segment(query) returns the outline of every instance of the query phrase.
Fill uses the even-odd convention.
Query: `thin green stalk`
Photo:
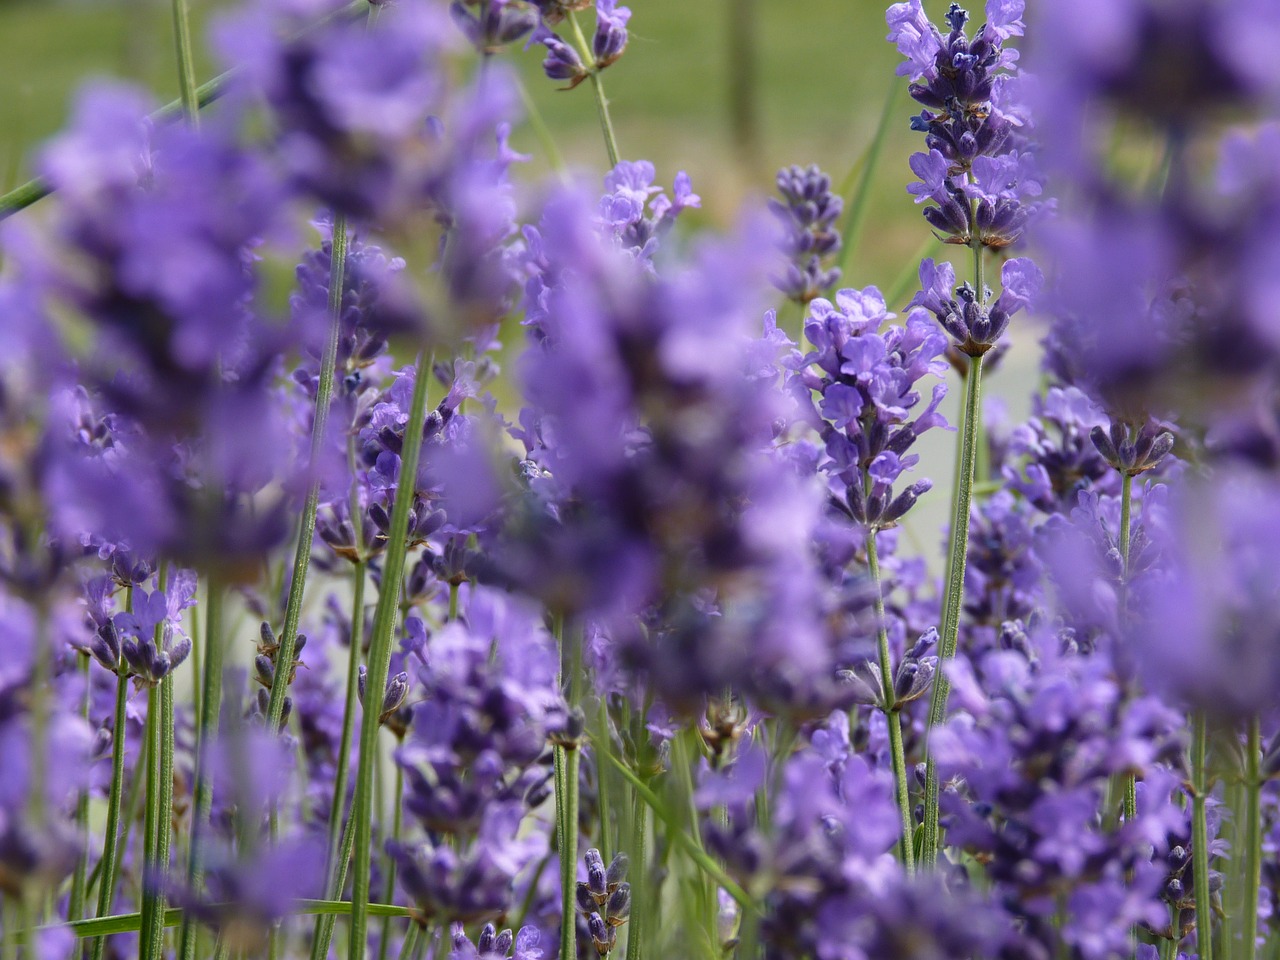
[[[854,250],[858,244],[865,221],[874,176],[892,120],[896,113],[901,84],[895,78],[886,97],[871,141],[867,148],[861,174],[846,217],[841,249],[836,263],[842,274],[846,274]]]
[[[120,798],[124,793],[124,710],[129,695],[129,676],[121,668],[115,679],[115,726],[111,732],[111,784],[106,800],[106,837],[102,843],[101,876],[97,885],[97,905],[96,916],[105,916],[111,913],[111,901],[115,895],[115,873],[119,866],[115,851],[119,849],[120,823]],[[101,940],[95,940],[92,947],[92,960],[100,960],[106,943]]]
[[[1246,872],[1244,894],[1242,929],[1242,960],[1255,960],[1257,953],[1258,921],[1258,898],[1260,890],[1262,857],[1262,827],[1261,794],[1263,783],[1260,773],[1260,762],[1262,750],[1260,720],[1256,715],[1248,721],[1246,741],[1245,799],[1245,816],[1244,867]]]
[[[366,564],[362,561],[354,565],[354,584],[352,608],[352,620],[344,717],[338,752],[334,791],[330,815],[326,867],[326,894],[331,899],[339,899],[343,889],[354,836],[350,829],[350,820],[345,816],[351,740],[358,703],[357,680],[363,633]],[[321,914],[317,920],[313,939],[312,960],[324,960],[328,955],[335,920],[331,914]]]
[[[296,650],[296,643],[305,586],[313,544],[318,504],[320,479],[318,465],[322,457],[335,377],[348,242],[345,216],[338,214],[334,219],[332,230],[328,303],[330,326],[322,357],[314,409],[309,462],[312,473],[304,501],[283,626],[275,661],[276,666],[269,698],[267,729],[276,732],[281,724],[285,698]]]
[[[351,816],[347,818],[341,834],[340,850],[329,889],[330,899],[337,901],[345,886],[348,870],[353,855],[355,834],[354,828],[354,803]],[[320,913],[312,945],[311,960],[325,960],[328,956],[336,919],[333,913]]]
[[[199,713],[197,719],[195,754],[195,775],[193,796],[191,838],[186,875],[188,889],[198,889],[202,877],[201,842],[211,804],[211,786],[208,781],[205,753],[217,732],[220,713],[223,660],[222,620],[225,589],[217,573],[209,575],[207,584],[204,669]],[[190,915],[183,917],[179,941],[179,957],[183,960],[193,960],[196,946],[196,929]]]
[[[169,675],[162,680],[160,686],[161,721],[159,735],[160,755],[157,772],[158,782],[156,853],[155,861],[157,873],[155,880],[158,887],[155,893],[157,904],[151,931],[153,956],[164,957],[164,930],[163,921],[166,899],[160,879],[170,868],[173,797],[173,760],[175,744],[173,677]]]
[[[636,866],[631,872],[632,909],[628,923],[628,937],[625,960],[641,960],[643,943],[647,887],[649,881],[646,855],[647,807],[637,794],[635,800],[632,842],[632,861]]]
[[[198,112],[200,107],[195,74],[188,6],[186,0],[172,0],[175,46],[176,47],[180,90],[180,101],[187,119],[193,127],[199,124]]]
[[[594,65],[594,55],[577,19],[575,12],[570,10],[568,16],[575,40],[584,63],[591,65],[589,74],[597,106],[602,133],[611,167],[616,167],[620,158],[607,100],[600,76],[600,69]]]
[[[1209,847],[1206,806],[1208,785],[1207,776],[1207,723],[1204,713],[1197,711],[1192,718],[1191,770],[1193,797],[1193,836],[1192,843],[1198,960],[1213,960],[1212,914],[1209,881]]]
[[[407,960],[411,956],[419,938],[421,931],[421,927],[415,922],[411,921],[404,937],[399,954],[399,960]],[[389,926],[391,919],[389,916],[384,922],[384,937],[385,935],[385,929]],[[385,955],[385,946],[382,951]]]
[[[576,940],[576,888],[579,808],[579,776],[580,748],[578,744],[566,742],[555,747],[557,776],[555,783],[557,815],[557,833],[561,872],[561,899],[562,911],[560,957],[564,960],[573,960],[577,957]],[[580,632],[576,625],[566,628],[559,619],[557,635],[561,650],[561,684],[571,711],[577,707],[578,679],[581,662]]]
[[[402,830],[403,769],[397,763],[394,779],[392,838],[398,841]],[[394,858],[387,858],[384,901],[391,902],[394,897],[396,873],[396,862]],[[391,917],[384,918],[379,951],[379,960],[386,960],[391,923]]]
[[[1122,568],[1121,593],[1121,616],[1124,617],[1127,600],[1131,536],[1131,517],[1133,477],[1127,472],[1122,472],[1121,513],[1119,535],[1119,546]],[[1124,778],[1123,815],[1125,823],[1132,823],[1136,817],[1136,774],[1130,773]]]
[[[68,901],[67,922],[82,919],[86,897],[90,841],[88,828],[89,792],[87,788],[78,794],[75,817],[76,829],[84,838],[74,872]],[[90,719],[91,689],[90,672],[91,668],[90,657],[85,655],[80,658],[79,667],[85,686],[82,708],[82,716],[87,725]]]
[[[943,626],[938,647],[939,664],[934,676],[927,730],[932,731],[945,719],[950,687],[945,671],[946,664],[955,656],[966,567],[970,509],[976,451],[977,423],[980,415],[983,356],[971,357],[966,383],[964,408],[961,429],[959,467],[952,514],[947,582],[944,601]],[[936,862],[939,850],[938,815],[939,786],[934,755],[930,751],[926,761],[926,784],[924,808],[924,828],[921,862],[930,865]]]
[[[135,932],[141,929],[141,913],[135,912],[79,921],[68,924],[37,928],[36,932],[53,929],[66,929],[80,939],[103,937],[123,933]],[[345,916],[351,912],[352,904],[346,901],[307,899],[298,899],[293,902],[292,915],[304,916],[315,915]],[[367,907],[368,915],[380,917],[385,916],[408,918],[414,915],[412,908],[391,904],[369,903]],[[163,922],[166,927],[177,927],[183,918],[184,911],[178,908],[167,908],[164,914]],[[24,943],[30,931],[16,930],[18,944]]]
[[[610,862],[614,847],[611,842],[610,829],[611,793],[609,782],[609,771],[597,763],[596,768],[598,804],[599,812],[599,832],[598,845],[605,863]],[[598,706],[598,722],[601,738],[610,736],[608,713],[605,698],[600,696]]]
[[[160,812],[158,799],[159,789],[159,762],[162,713],[160,685],[150,686],[148,693],[148,709],[145,730],[145,735],[149,746],[146,775],[146,793],[144,839],[144,871],[139,948],[139,956],[144,960],[149,960],[155,956],[152,938],[156,910],[160,902],[157,896],[148,889],[146,872],[155,870],[157,826]]]
[[[875,530],[867,535],[867,559],[874,590],[874,610],[878,625],[878,657],[882,680],[882,692],[886,722],[888,727],[895,782],[895,794],[902,824],[901,859],[907,873],[914,873],[914,843],[912,814],[901,726],[901,715],[895,704],[896,698],[884,606],[882,581],[879,566]]]
[[[367,704],[362,716],[359,762],[353,815],[355,820],[353,881],[349,955],[354,958],[365,956],[370,879],[372,830],[371,825],[373,760],[378,746],[379,708],[388,677],[392,636],[398,604],[398,588],[402,580],[406,552],[409,512],[413,500],[427,404],[427,389],[431,374],[431,359],[425,351],[418,355],[414,389],[401,458],[400,481],[397,487],[380,592],[376,609],[366,678]]]

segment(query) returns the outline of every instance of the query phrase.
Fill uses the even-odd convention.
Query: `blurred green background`
[[[818,163],[838,185],[853,185],[887,98],[894,95],[894,116],[871,185],[863,230],[841,284],[854,287],[875,283],[887,291],[913,267],[930,233],[904,186],[912,177],[906,161],[922,144],[908,126],[914,108],[895,70],[901,58],[885,39],[884,4],[878,0],[628,0],[633,13],[627,53],[603,74],[623,158],[653,160],[661,183],[669,184],[678,170],[688,170],[705,207],[691,219],[704,226],[728,226],[745,197],[768,195],[780,165]],[[6,190],[30,176],[33,151],[65,122],[78,85],[91,76],[113,76],[144,83],[164,102],[178,96],[170,7],[166,0],[0,0],[0,187]],[[541,46],[522,51],[518,46],[504,55],[519,68],[529,92],[571,168],[603,173],[607,163],[590,84],[564,92],[540,73]],[[945,518],[954,435],[934,431],[923,446],[921,472],[938,483],[913,522],[926,555],[937,554],[937,530]],[[1038,330],[1024,329],[987,387],[1016,419],[1025,415],[1036,374]],[[236,4],[226,0],[191,0],[201,80],[217,72],[203,40],[205,24]],[[537,141],[527,126],[515,135],[515,147],[538,158],[519,173],[526,178],[548,172]],[[957,423],[959,384],[953,376],[947,417]],[[958,276],[968,276],[968,255],[957,251]],[[925,6],[938,19],[947,3],[933,0]],[[794,306],[783,309],[793,332],[798,318]]]
[[[859,261],[848,279],[861,285],[894,273],[920,245],[924,227],[902,186],[909,175],[905,159],[918,143],[906,126],[911,111],[903,80],[894,76],[898,55],[886,41],[882,5],[864,0],[632,0],[631,42],[625,56],[604,74],[624,158],[650,157],[667,184],[678,169],[687,169],[706,205],[706,219],[727,223],[745,193],[770,191],[773,172],[783,164],[817,162],[839,183],[857,160],[873,132],[886,95],[896,86],[901,110],[880,166]],[[27,177],[33,148],[63,125],[77,86],[91,75],[110,75],[144,83],[164,101],[177,96],[169,4],[163,0],[0,1],[0,184],[5,190]],[[567,160],[575,167],[602,169],[605,162],[590,85],[563,92],[540,74],[541,47],[509,51]],[[741,32],[733,29],[755,7],[755,150],[733,136],[729,91],[743,88],[730,69],[744,54]],[[203,25],[232,5],[224,0],[190,0],[200,55],[200,78],[216,72],[202,41]],[[516,144],[527,152],[538,152],[528,130],[519,133]]]

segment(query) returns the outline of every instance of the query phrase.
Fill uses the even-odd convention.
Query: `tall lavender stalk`
[[[888,12],[889,36],[907,60],[897,70],[913,80],[908,91],[926,109],[912,120],[912,128],[924,133],[928,153],[916,153],[910,165],[921,181],[908,187],[918,203],[931,202],[923,211],[926,221],[950,243],[967,246],[972,251],[973,283],[956,288],[952,266],[925,260],[919,272],[923,288],[910,305],[930,311],[956,342],[954,361],[965,373],[965,398],[958,440],[957,463],[938,657],[943,666],[955,656],[965,581],[971,501],[980,426],[983,357],[1003,335],[1012,314],[1027,304],[1040,282],[1039,271],[1027,261],[1009,261],[1003,270],[1004,292],[994,301],[985,281],[984,250],[1005,248],[1018,240],[1035,207],[1024,202],[1042,191],[1027,146],[1026,124],[1012,116],[1015,53],[1003,49],[1004,40],[1023,33],[1022,2],[987,2],[987,22],[971,36],[966,31],[968,13],[953,2],[945,18],[949,31],[945,34],[926,17],[919,0],[891,5]],[[922,861],[933,865],[939,852],[938,804],[939,784],[933,752],[927,754]],[[946,717],[950,685],[945,669],[938,670],[929,710],[929,730],[935,729]]]

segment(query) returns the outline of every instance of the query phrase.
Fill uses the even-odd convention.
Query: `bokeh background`
[[[885,38],[884,6],[879,0],[627,0],[633,12],[627,54],[604,74],[622,157],[654,161],[660,183],[669,184],[678,170],[687,170],[704,206],[681,222],[696,229],[729,226],[744,201],[769,194],[780,165],[817,163],[849,197],[856,189],[887,98],[892,118],[870,181],[861,236],[849,252],[842,285],[906,289],[893,308],[900,309],[916,287],[904,287],[931,236],[906,190],[909,156],[922,145],[908,126],[916,109],[906,93],[906,79],[894,75],[901,58]],[[96,75],[122,78],[148,86],[162,102],[176,98],[178,87],[168,0],[0,0],[0,190],[29,179],[38,145],[62,127],[80,85]],[[520,71],[529,94],[569,167],[602,173],[607,163],[589,84],[565,92],[541,74],[541,46],[503,55]],[[906,532],[935,567],[941,563],[940,533],[947,509],[954,435],[934,431],[925,438],[919,472],[936,482]],[[1029,323],[1013,333],[1014,348],[986,381],[990,410],[1005,409],[1013,423],[1025,416],[1037,375],[1039,329]],[[221,0],[191,0],[199,78],[208,79],[219,69],[204,42],[205,26],[238,3]],[[516,132],[513,144],[536,158],[516,174],[525,179],[551,172],[538,141],[528,124]],[[948,420],[958,422],[959,382],[952,376]],[[968,252],[953,249],[959,278],[968,276]],[[799,314],[793,306],[783,308],[784,323],[795,332]],[[925,8],[938,21],[948,4],[933,0]]]

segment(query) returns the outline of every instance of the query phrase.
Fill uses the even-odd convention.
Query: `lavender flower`
[[[831,191],[830,178],[813,165],[804,169],[794,166],[780,170],[776,182],[784,201],[770,199],[770,209],[783,225],[782,249],[789,262],[784,275],[774,278],[773,283],[791,299],[806,304],[840,280],[839,268],[824,269],[823,261],[840,249],[841,239],[834,226],[843,209],[843,199]]]
[[[956,342],[961,352],[971,356],[980,356],[989,351],[1004,334],[1013,315],[1033,302],[1043,282],[1043,273],[1027,257],[1007,260],[1001,270],[1002,291],[997,299],[989,288],[984,288],[980,296],[968,282],[956,288],[954,269],[950,263],[936,264],[931,258],[923,261],[920,267],[921,290],[908,305],[932,313],[942,327]]]
[[[789,385],[799,396],[804,418],[818,429],[827,455],[821,467],[829,479],[832,507],[857,526],[875,528],[891,527],[932,484],[921,480],[894,496],[893,485],[919,458],[907,452],[916,439],[931,428],[947,426],[938,410],[946,391],[945,384],[935,383],[929,405],[916,411],[921,398],[914,386],[926,376],[940,376],[945,370],[945,340],[917,313],[903,326],[891,326],[882,334],[879,328],[892,317],[876,287],[858,290],[839,291],[834,304],[824,299],[814,300],[804,332],[816,350],[789,362],[797,370]]]
[[[916,153],[909,162],[921,182],[908,188],[918,202],[934,201],[924,212],[926,220],[950,243],[1002,248],[1018,241],[1028,221],[1041,211],[1041,205],[1028,201],[1042,193],[1042,184],[1026,134],[1028,124],[1018,100],[1018,82],[1012,68],[1018,54],[1002,46],[1009,37],[1022,35],[1021,0],[991,0],[987,4],[987,23],[970,38],[964,31],[969,15],[954,2],[945,17],[950,30],[945,36],[924,14],[919,0],[891,5],[886,18],[891,30],[889,37],[906,59],[897,72],[911,77],[910,95],[927,109],[912,120],[912,128],[925,134],[926,153]]]
[[[640,260],[651,261],[662,239],[685,209],[700,207],[700,197],[694,193],[688,175],[682,171],[676,175],[673,189],[674,197],[669,197],[660,187],[654,186],[655,169],[651,161],[621,161],[605,178],[606,193],[600,200],[600,216],[622,248],[631,251]]]
[[[520,960],[542,960],[544,953],[540,948],[541,934],[534,926],[523,926],[514,937],[509,929],[498,932],[491,922],[483,927],[475,942],[468,939],[462,925],[455,923],[453,927],[452,940],[453,951],[448,960]]]
[[[531,33],[540,24],[537,8],[522,0],[454,0],[450,5],[450,12],[455,22],[470,42],[479,50],[486,54],[491,54]]]

